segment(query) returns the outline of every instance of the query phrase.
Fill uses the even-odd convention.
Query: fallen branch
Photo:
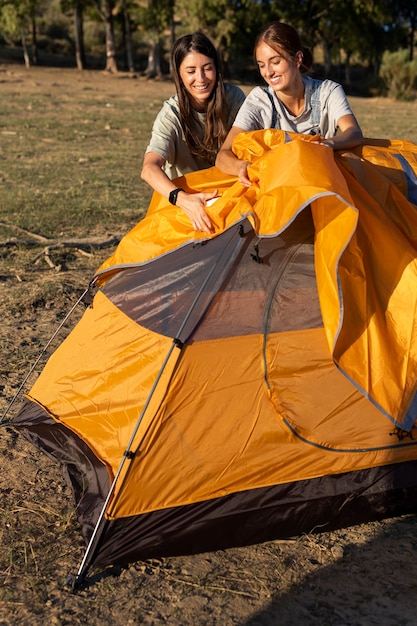
[[[106,247],[116,245],[121,240],[115,236],[110,239],[105,241],[99,240],[91,241],[93,240],[63,241],[58,241],[55,243],[51,242],[48,246],[45,246],[41,252],[32,260],[32,264],[37,265],[42,259],[45,260],[48,265],[57,272],[61,271],[62,267],[62,264],[55,265],[50,256],[51,249],[64,248],[66,247],[76,249],[81,254],[85,256],[94,256],[88,251],[93,248],[100,249]]]
[[[35,240],[38,244],[41,243],[47,243],[48,239],[45,237],[32,232],[25,229],[15,224],[10,224],[6,222],[0,222],[0,226],[13,229],[30,236],[31,239]],[[14,238],[13,238],[7,241],[13,242]]]
[[[62,269],[62,265],[61,264],[55,265],[50,258],[49,253],[49,247],[45,247],[42,253],[35,258],[33,262],[34,264],[38,264],[41,258],[45,258],[44,259],[51,268],[58,272]]]
[[[97,238],[90,238],[74,240],[49,239],[39,236],[35,238],[22,239],[15,237],[11,238],[4,241],[0,241],[0,247],[24,246],[29,247],[33,247],[43,245],[50,250],[58,248],[75,248],[86,251],[93,249],[100,249],[119,244],[120,236],[112,236],[108,239],[104,240]]]
[[[0,248],[23,247],[38,247],[42,244],[43,248],[31,261],[31,265],[38,265],[42,259],[48,264],[48,266],[58,272],[62,269],[62,264],[54,264],[49,253],[53,250],[67,248],[75,249],[79,253],[84,256],[93,256],[92,250],[98,250],[117,245],[122,237],[113,235],[104,240],[98,237],[65,240],[57,238],[51,239],[26,230],[16,225],[10,225],[0,221],[0,226],[5,226],[16,229],[25,234],[27,238],[12,237],[4,241],[0,241]]]
[[[6,222],[0,221],[0,226],[15,230],[27,236],[27,238],[12,237],[4,241],[0,242],[0,247],[23,246],[31,247],[43,245],[49,250],[60,247],[77,248],[77,249],[87,251],[91,249],[100,249],[116,245],[120,242],[121,236],[112,235],[109,239],[103,240],[99,237],[65,240],[57,238],[52,239],[27,230],[15,224],[10,224]]]

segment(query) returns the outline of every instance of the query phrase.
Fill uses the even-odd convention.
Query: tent
[[[234,150],[251,164],[252,187],[244,189],[236,179],[213,168],[184,176],[177,184],[190,190],[218,190],[218,198],[208,209],[216,228],[212,236],[194,232],[185,214],[155,193],[145,218],[128,233],[92,279],[93,301],[73,330],[52,355],[12,422],[15,428],[59,462],[75,493],[78,518],[88,547],[75,579],[79,584],[90,569],[159,556],[189,554],[325,530],[417,511],[417,442],[415,435],[417,412],[417,146],[407,141],[368,140],[362,148],[336,154],[310,137],[272,130],[243,133],[235,141]]]

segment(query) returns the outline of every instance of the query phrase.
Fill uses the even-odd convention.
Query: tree
[[[411,62],[414,58],[415,36],[417,25],[417,4],[416,0],[390,0],[388,3],[388,9],[396,16],[396,20],[399,20],[407,31],[408,35],[408,51],[409,49],[408,60]]]
[[[83,70],[86,65],[86,59],[84,41],[84,30],[83,26],[84,22],[84,12],[87,7],[92,5],[92,0],[61,0],[61,8],[63,12],[72,11],[73,15],[74,23],[75,53],[76,65],[79,70]]]
[[[106,59],[105,70],[112,72],[118,72],[117,52],[124,51],[128,70],[134,71],[133,37],[140,32],[149,41],[149,51],[145,73],[149,77],[159,77],[164,71],[164,45],[172,46],[175,36],[201,29],[209,36],[218,50],[226,70],[234,67],[242,76],[255,67],[251,61],[253,43],[259,29],[274,20],[286,21],[299,30],[305,44],[313,49],[320,44],[324,52],[324,74],[331,75],[334,71],[334,64],[344,64],[346,86],[350,81],[350,65],[352,57],[364,61],[377,77],[384,50],[394,51],[407,48],[410,61],[415,57],[415,35],[417,24],[417,0],[300,0],[290,3],[286,0],[99,0],[0,0],[0,27],[6,40],[14,45],[20,39],[26,66],[37,62],[37,29],[50,8],[60,2],[62,11],[73,19],[76,64],[79,69],[85,68],[84,20],[90,18],[103,23],[105,32]]]
[[[128,69],[132,73],[134,70],[133,51],[131,29],[131,23],[127,4],[127,0],[122,0],[123,21],[124,27],[123,31],[124,33],[124,37],[126,54],[126,58]]]
[[[272,19],[271,5],[269,0],[176,0],[176,12],[183,28],[188,32],[201,30],[210,38],[220,54],[227,74],[230,60],[235,59],[237,64],[243,68],[248,59],[252,59],[252,47],[257,31]]]
[[[357,42],[357,47],[359,58],[368,62],[369,67],[373,70],[374,78],[378,77],[384,51],[387,50],[395,50],[403,47],[404,39],[406,35],[402,21],[397,19],[396,11],[392,9],[390,0],[357,0],[360,7],[360,11],[357,16],[361,18],[360,26],[362,36]]]
[[[83,10],[84,8],[82,2],[76,0],[74,4],[74,22],[75,44],[75,55],[77,68],[80,70],[84,69],[85,65],[84,31],[83,26]]]
[[[28,69],[31,63],[27,41],[27,30],[31,32],[32,43],[33,61],[36,64],[38,60],[37,56],[36,33],[36,11],[40,3],[36,0],[5,0],[0,4],[1,12],[1,23],[3,31],[6,37],[13,41],[16,37],[20,37],[25,65]]]
[[[340,51],[344,52],[346,59],[345,77],[349,78],[349,67],[350,59],[354,53],[368,64],[377,76],[384,49],[394,49],[401,47],[400,42],[404,34],[404,19],[399,17],[398,8],[403,3],[396,0],[301,0],[297,3],[285,3],[281,0],[273,0],[274,11],[281,10],[281,17],[299,29],[306,44],[313,48],[318,44],[322,44],[324,53],[324,74],[331,75],[333,58],[341,58]],[[405,5],[415,5],[415,0],[403,0]]]
[[[95,0],[94,4],[101,18],[105,25],[105,36],[106,58],[105,71],[117,73],[118,69],[116,55],[116,47],[114,27],[114,15],[115,5],[114,0]]]
[[[148,0],[146,7],[140,6],[138,12],[138,18],[142,28],[147,34],[149,45],[148,60],[144,75],[148,78],[153,78],[161,76],[162,72],[162,55],[164,32],[169,28],[172,33],[174,10],[174,0]]]

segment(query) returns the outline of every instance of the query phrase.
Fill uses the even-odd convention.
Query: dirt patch
[[[394,626],[415,624],[416,589],[417,521],[416,517],[403,517],[248,547],[191,556],[140,561],[124,568],[113,568],[92,577],[86,587],[74,593],[65,584],[67,576],[76,572],[86,549],[78,526],[71,494],[56,464],[7,426],[0,429],[0,451],[2,462],[0,487],[0,625],[12,626],[41,624],[56,625],[125,626],[131,624],[169,624],[173,626],[213,624],[317,626]],[[63,323],[63,328],[46,353],[45,358],[82,315],[83,306],[79,305],[68,322],[65,316],[80,296],[92,273],[109,254],[105,249],[89,257],[76,252],[62,262],[60,272],[45,265],[29,267],[35,252],[3,247],[0,277],[1,303],[0,344],[1,348],[0,383],[2,390],[2,411],[6,408],[54,331]],[[127,78],[112,79],[99,72],[82,75],[57,69],[40,68],[27,73],[15,68],[3,68],[5,80],[11,80],[22,89],[41,89],[47,70],[50,83],[59,80],[62,93],[69,93],[76,88],[91,88],[103,94],[116,91],[132,93],[131,81]],[[141,89],[170,95],[172,84],[141,81]],[[43,357],[27,382],[36,376],[44,361]]]

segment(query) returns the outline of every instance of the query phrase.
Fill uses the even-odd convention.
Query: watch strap
[[[177,197],[179,192],[184,191],[182,188],[176,188],[169,193],[169,202],[173,205],[175,206],[177,202]]]

